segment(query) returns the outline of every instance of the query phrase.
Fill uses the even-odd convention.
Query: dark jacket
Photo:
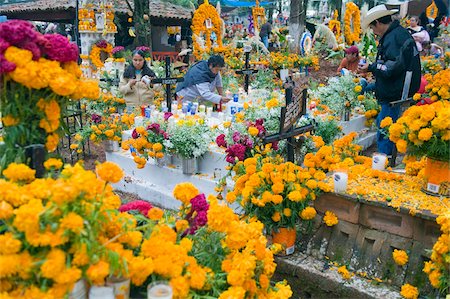
[[[260,32],[260,36],[261,38],[265,36],[269,36],[271,31],[272,31],[272,27],[270,23],[267,22],[261,26]]]
[[[390,102],[402,99],[401,98],[406,73],[407,69],[413,71],[410,88],[408,96],[414,95],[418,90],[420,86],[421,76],[421,67],[419,53],[413,39],[407,30],[401,26],[398,21],[393,21],[388,29],[379,42],[377,57],[376,62],[370,65],[368,70],[372,72],[376,78],[375,87],[375,94],[379,102]]]
[[[184,77],[184,81],[179,83],[176,88],[176,92],[188,87],[199,84],[207,82],[212,83],[216,76],[209,68],[207,61],[200,61],[193,65],[188,71]]]

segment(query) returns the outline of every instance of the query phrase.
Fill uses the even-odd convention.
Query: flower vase
[[[24,147],[25,151],[25,156],[26,162],[28,166],[36,171],[35,177],[37,178],[41,178],[44,176],[45,170],[43,163],[44,165],[47,149],[46,151],[45,145],[41,144],[33,144]]]
[[[114,288],[110,286],[91,286],[90,290],[89,291],[89,299],[115,299],[114,290]]]
[[[344,121],[349,121],[350,119],[350,113],[351,115],[350,109],[345,108],[344,110],[343,117]]]
[[[165,154],[163,158],[156,158],[156,163],[158,167],[163,167],[172,164],[172,156],[167,154]]]
[[[287,69],[281,69],[280,72],[280,79],[283,81],[281,82],[285,82],[289,74],[289,70]]]
[[[196,173],[198,170],[198,166],[197,159],[195,158],[182,158],[182,170],[183,174],[188,174],[190,175]]]
[[[105,140],[104,143],[104,148],[106,152],[118,152],[120,148],[119,145],[118,141],[109,140]]]
[[[115,61],[114,64],[114,68],[118,70],[119,72],[123,73],[124,71],[125,66],[125,62],[117,61]]]
[[[106,284],[107,286],[112,287],[113,287],[114,290],[114,294],[115,298],[129,299],[130,297],[130,279],[123,278],[119,277],[111,277],[107,279]]]
[[[280,228],[276,231],[272,231],[272,243],[277,243],[281,245],[282,245],[283,249],[284,250],[279,253],[279,255],[289,255],[293,254],[295,250],[296,232],[295,228]]]
[[[82,279],[75,283],[75,284],[73,288],[69,294],[69,299],[87,299],[87,292],[86,281],[83,279]]]
[[[450,165],[449,161],[440,161],[429,157],[428,156],[426,160],[425,171],[425,176],[426,180],[425,185],[423,189],[428,193],[432,195],[437,195],[450,196]]]

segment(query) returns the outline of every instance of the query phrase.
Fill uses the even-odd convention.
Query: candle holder
[[[172,299],[173,293],[172,287],[165,281],[157,281],[150,283],[147,288],[147,299]]]

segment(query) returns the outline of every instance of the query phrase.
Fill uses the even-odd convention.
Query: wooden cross
[[[285,84],[285,88],[286,106],[281,109],[280,125],[280,129],[279,133],[268,136],[264,138],[264,143],[270,143],[282,140],[287,139],[287,151],[288,161],[294,162],[294,145],[293,147],[294,136],[314,130],[314,124],[310,124],[302,127],[294,127],[300,117],[306,114],[307,88],[303,89],[299,81],[294,82],[289,76]]]
[[[252,69],[251,70],[249,62],[251,47],[247,48],[246,49],[247,46],[244,47],[245,55],[245,68],[242,70],[240,70],[236,71],[236,74],[244,74],[245,76],[245,82],[244,89],[246,93],[248,93],[249,81],[249,76],[258,72],[258,70]]]
[[[169,56],[166,56],[165,61],[165,68],[166,78],[160,78],[154,79],[150,82],[153,84],[161,84],[165,85],[166,89],[166,100],[168,111],[171,112],[171,95],[172,85],[173,85],[179,82],[183,82],[185,78],[172,78],[171,75],[170,65],[171,61]]]

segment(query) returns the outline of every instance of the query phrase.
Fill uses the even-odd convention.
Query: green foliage
[[[251,77],[251,87],[254,89],[262,89],[264,88],[269,89],[273,86],[275,78],[274,72],[271,70],[265,69],[267,70],[259,70],[256,74]]]
[[[319,119],[316,121],[315,134],[313,135],[320,136],[321,136],[325,144],[331,144],[341,133],[341,129],[338,122],[334,119],[326,120]]]

